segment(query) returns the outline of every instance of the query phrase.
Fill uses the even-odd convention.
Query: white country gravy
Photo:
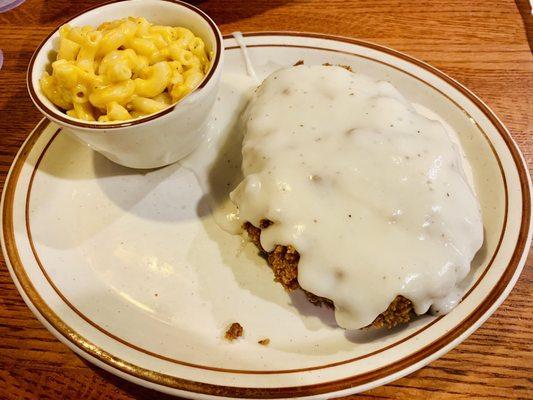
[[[441,123],[424,117],[388,82],[380,81],[333,66],[298,66],[277,71],[266,79],[253,96],[243,116],[244,133],[242,170],[245,178],[231,194],[241,222],[249,221],[257,227],[262,218],[275,222],[261,233],[261,244],[268,252],[277,245],[293,245],[300,254],[298,281],[305,290],[334,301],[337,323],[348,330],[368,326],[399,294],[411,300],[417,314],[423,314],[431,307],[434,312],[446,313],[459,301],[461,294],[456,285],[468,275],[471,261],[483,242],[483,228],[479,203],[465,176],[459,149],[450,139]]]

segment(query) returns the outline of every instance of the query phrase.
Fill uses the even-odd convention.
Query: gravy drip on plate
[[[248,50],[246,46],[244,38],[241,32],[237,31],[232,33],[232,35],[239,46],[242,54],[244,58],[246,69],[248,76],[254,80],[258,84],[259,82],[254,68],[249,55]]]
[[[441,123],[424,117],[389,83],[351,72],[339,67],[302,65],[277,71],[268,77],[256,91],[243,116],[245,133],[242,150],[244,179],[231,194],[231,199],[238,206],[240,222],[248,221],[258,227],[260,219],[269,219],[274,223],[262,232],[261,245],[269,252],[277,245],[293,245],[300,254],[298,281],[305,290],[334,301],[337,323],[348,330],[368,326],[399,294],[411,300],[418,315],[430,310],[444,314],[460,300],[461,292],[456,286],[467,276],[473,258],[483,241],[483,228],[480,207],[473,189],[466,179],[458,146],[452,142]]]

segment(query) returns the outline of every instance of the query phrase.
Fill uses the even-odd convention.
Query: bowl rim
[[[63,113],[58,110],[51,108],[42,102],[33,84],[33,75],[35,72],[35,62],[43,47],[59,30],[64,25],[69,23],[78,17],[91,11],[108,6],[112,4],[124,2],[132,0],[112,0],[88,8],[74,15],[60,25],[53,29],[41,42],[32,55],[26,73],[26,83],[30,97],[34,103],[47,118],[57,121],[64,125],[79,128],[84,128],[102,130],[109,130],[128,127],[143,124],[158,118],[173,111],[181,101],[175,103],[160,111],[140,118],[112,123],[103,123],[85,122],[79,119],[71,119],[66,117]],[[210,17],[205,12],[191,4],[181,0],[159,0],[157,1],[170,3],[187,8],[198,14],[203,19],[207,22],[215,37],[215,56],[213,60],[209,71],[197,88],[186,96],[187,97],[206,86],[214,75],[215,71],[219,68],[223,49],[222,44],[222,35],[218,27]]]

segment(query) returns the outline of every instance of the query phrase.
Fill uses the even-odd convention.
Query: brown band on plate
[[[27,231],[32,251],[38,265],[47,281],[62,300],[83,320],[107,336],[135,350],[162,360],[186,366],[207,370],[231,373],[248,374],[282,374],[309,371],[327,368],[361,360],[390,349],[418,335],[439,321],[443,317],[438,317],[415,332],[396,342],[375,351],[356,357],[341,361],[319,366],[285,370],[245,370],[215,367],[182,361],[152,352],[127,341],[113,334],[94,322],[75,307],[52,281],[40,259],[33,243],[28,215],[29,203],[34,176],[45,153],[46,148],[39,158],[37,162],[29,184],[27,200],[26,217]],[[497,254],[502,242],[507,221],[508,204],[507,191],[507,183],[500,160],[492,144],[483,130],[476,125],[487,141],[498,163],[504,184],[505,196],[504,218],[501,233],[493,255],[483,272],[474,284],[462,298],[463,300],[476,288],[490,268]],[[249,45],[248,48],[261,47],[290,47],[311,49],[315,50],[335,52],[363,58],[386,65],[410,76],[431,87],[449,100],[458,108],[462,109],[460,105],[444,93],[416,76],[393,65],[364,56],[355,54],[345,51],[308,46],[282,44],[282,45],[264,44],[266,45]],[[239,45],[225,48],[227,50],[240,49]]]
[[[45,278],[56,293],[70,309],[86,322],[107,336],[126,346],[150,356],[166,361],[190,367],[220,372],[246,374],[282,374],[309,371],[327,368],[361,360],[390,349],[414,337],[426,330],[440,320],[442,316],[435,319],[418,330],[396,342],[372,352],[353,358],[319,366],[285,370],[245,370],[215,367],[182,361],[149,351],[113,334],[97,324],[75,307],[54,283],[40,259],[33,242],[29,218],[29,203],[35,174],[47,150],[57,135],[57,133],[50,140],[36,162],[29,184],[26,200],[26,227],[30,245],[36,261]],[[507,184],[500,160],[492,144],[483,130],[478,126],[488,143],[498,163],[505,189],[505,208],[502,229],[495,251],[485,269],[462,299],[463,300],[476,288],[490,268],[497,254],[502,242],[507,222],[508,201],[507,194]],[[251,45],[247,47],[293,47],[335,52],[365,58],[391,67],[409,75],[427,85],[427,83],[409,72],[400,69],[392,65],[363,56],[344,51],[307,46],[291,45]],[[458,107],[462,108],[455,101],[436,88],[432,87]],[[239,45],[226,48],[226,50],[240,49]]]

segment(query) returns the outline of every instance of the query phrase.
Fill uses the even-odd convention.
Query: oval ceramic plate
[[[241,77],[247,75],[243,54],[232,37],[225,38],[226,58],[224,77],[208,134],[211,138],[194,154],[192,163],[177,164],[156,170],[140,172],[119,167],[44,120],[33,130],[14,162],[2,197],[3,251],[17,287],[31,310],[53,334],[84,358],[124,378],[167,393],[196,398],[216,396],[250,398],[333,397],[361,391],[392,381],[425,365],[457,345],[482,324],[510,292],[522,269],[530,241],[530,182],[524,162],[509,133],[495,115],[474,94],[433,67],[394,51],[369,43],[314,34],[264,33],[244,35],[250,57],[260,79],[281,66],[289,66],[302,59],[309,64],[348,64],[353,70],[391,81],[408,98],[442,116],[456,130],[472,167],[485,223],[485,244],[475,259],[462,302],[445,317],[422,316],[401,329],[346,332],[335,325],[331,311],[311,306],[300,292],[290,295],[273,282],[271,272],[252,245],[218,228],[208,206],[204,189],[217,184],[217,174],[229,165],[238,169],[239,144],[223,143],[243,104]],[[224,329],[236,320],[244,327],[244,337],[231,344],[223,339]],[[267,347],[256,343],[263,338],[271,339]]]

